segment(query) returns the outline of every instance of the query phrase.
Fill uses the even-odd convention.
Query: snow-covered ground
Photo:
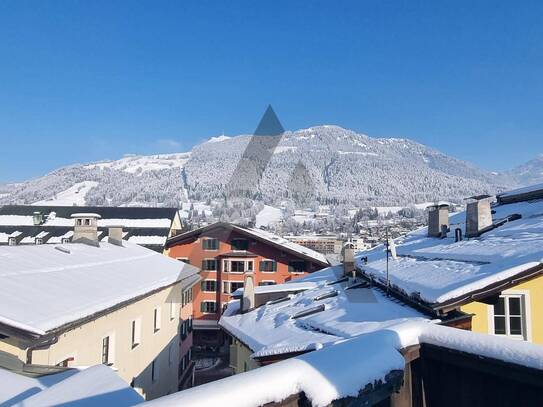
[[[281,221],[282,217],[282,213],[281,209],[277,208],[267,205],[256,215],[256,227],[268,227]]]
[[[53,197],[49,199],[35,202],[33,205],[41,205],[64,206],[85,206],[85,196],[90,190],[98,185],[98,183],[94,181],[84,181],[75,184],[71,187],[57,194]]]

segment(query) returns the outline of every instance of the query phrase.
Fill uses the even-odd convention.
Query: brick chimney
[[[74,221],[74,234],[71,242],[78,242],[91,244],[98,245],[97,223],[101,216],[97,214],[93,213],[76,213],[71,216]]]
[[[468,201],[466,211],[466,237],[469,238],[477,237],[493,224],[490,202],[491,195],[481,195],[469,198]]]
[[[428,237],[444,237],[444,231],[449,231],[449,205],[445,204],[437,204],[428,207]]]
[[[255,304],[254,274],[251,272],[245,274],[244,279],[244,283],[243,296],[241,300],[241,312],[244,313],[249,311],[254,308]]]

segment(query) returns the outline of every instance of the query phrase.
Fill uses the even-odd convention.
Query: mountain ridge
[[[483,170],[470,163],[447,155],[435,149],[406,138],[376,138],[334,125],[321,125],[284,133],[276,147],[255,191],[246,198],[276,204],[293,196],[288,187],[297,168],[304,168],[304,178],[296,186],[304,189],[304,182],[311,199],[317,203],[342,203],[361,206],[376,204],[399,205],[443,199],[453,201],[475,193],[494,193],[504,189],[521,185],[521,170],[498,173]],[[98,185],[87,192],[84,200],[86,204],[119,206],[126,205],[177,206],[182,201],[223,199],[226,187],[250,140],[251,135],[227,136],[216,136],[195,146],[190,152],[148,155],[127,155],[120,159],[69,165],[32,180],[0,187],[0,204],[13,203],[29,204],[40,201],[54,201],[55,196],[82,182],[92,182]]]

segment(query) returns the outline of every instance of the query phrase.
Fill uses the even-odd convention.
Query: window
[[[204,292],[216,292],[217,288],[217,282],[214,280],[203,280],[205,281],[201,281],[201,290]]]
[[[243,261],[231,261],[230,264],[230,271],[232,272],[236,272],[243,273],[245,270],[245,262]]]
[[[246,239],[232,239],[231,242],[231,246],[232,250],[237,251],[247,251],[249,246],[249,241]]]
[[[8,240],[8,244],[9,246],[13,246],[17,244],[16,238],[12,237],[9,237]]]
[[[160,311],[161,311],[160,307],[157,307],[154,309],[153,322],[154,331],[155,333],[159,331],[161,327],[161,315]]]
[[[187,327],[188,325],[188,331],[189,333],[192,332],[193,328],[193,316],[191,316],[193,315],[189,316],[188,322]]]
[[[193,298],[193,296],[192,287],[182,292],[182,307],[183,307],[192,302]]]
[[[84,222],[85,226],[90,226],[90,219],[85,219]]]
[[[108,365],[112,365],[113,364],[112,351],[112,341],[110,336],[107,336],[102,339],[102,354],[101,358],[102,360],[102,364]]]
[[[131,323],[131,345],[132,349],[134,348],[141,343],[141,319],[139,318],[134,320]]]
[[[214,301],[202,301],[200,305],[200,309],[202,313],[216,313],[216,302]]]
[[[177,257],[179,258],[175,258],[179,261],[183,262],[187,264],[190,264],[190,259],[186,257]]]
[[[289,261],[289,263],[288,268],[290,273],[304,273],[306,269],[306,266],[305,261],[295,260],[293,261]]]
[[[262,272],[276,272],[277,270],[277,265],[276,261],[272,260],[261,260],[259,266],[259,271]]]
[[[202,262],[202,270],[209,271],[216,271],[217,269],[217,260],[215,259],[204,259]]]
[[[154,360],[151,365],[151,378],[152,382],[156,382],[158,379],[158,362],[155,360]]]
[[[61,242],[62,244],[66,244],[70,242],[70,238],[62,238]]]
[[[231,294],[237,290],[237,289],[245,287],[243,282],[228,281],[224,281],[223,284],[223,293],[226,294]]]
[[[219,243],[218,239],[214,238],[205,238],[203,239],[202,240],[202,246],[203,250],[218,250],[219,248]]]
[[[274,281],[268,280],[264,280],[259,283],[259,286],[265,286],[274,285],[277,283]]]
[[[524,296],[508,294],[500,296],[497,303],[494,306],[494,334],[499,335],[504,335],[520,339],[526,339],[526,329]]]
[[[171,343],[170,346],[168,348],[168,362],[169,366],[171,366],[173,361],[173,346]]]
[[[41,238],[36,238],[35,240],[35,244],[38,245],[44,244],[43,243],[43,239]]]
[[[189,331],[189,320],[183,320],[180,325],[180,332],[181,340],[185,340],[188,335]]]
[[[170,321],[174,320],[175,319],[177,314],[178,304],[174,302],[171,302],[170,305]]]

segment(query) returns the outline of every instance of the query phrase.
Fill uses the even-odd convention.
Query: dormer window
[[[85,219],[84,222],[85,226],[90,226],[91,222],[90,223],[90,219]]]
[[[76,223],[78,226],[82,226],[83,222],[82,224],[82,219],[78,219],[77,218]]]
[[[43,239],[41,238],[36,238],[35,240],[35,244],[38,245],[44,244],[43,243]]]
[[[17,242],[15,237],[9,237],[8,240],[8,245],[10,246],[14,246],[18,243]]]
[[[237,251],[247,251],[249,246],[249,241],[246,239],[232,239],[231,242],[231,246],[232,250]]]
[[[70,238],[62,238],[61,242],[62,244],[66,244],[70,242]]]

